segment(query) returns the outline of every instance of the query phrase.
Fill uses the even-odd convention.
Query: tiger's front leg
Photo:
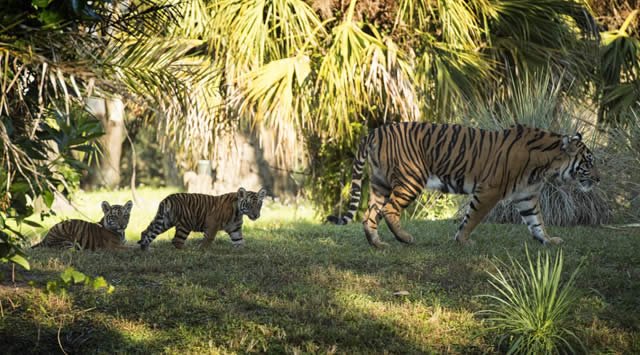
[[[545,229],[544,223],[542,218],[538,195],[539,194],[532,194],[513,201],[521,216],[524,222],[527,226],[534,239],[543,244],[551,243],[552,244],[558,244],[564,241],[560,238],[550,238]]]
[[[475,194],[472,198],[466,213],[460,226],[455,235],[455,240],[463,245],[469,245],[474,242],[470,239],[470,234],[474,229],[492,209],[501,198],[493,193],[486,193],[479,195]]]
[[[229,234],[230,238],[231,238],[232,244],[235,247],[240,247],[244,245],[244,242],[242,232],[242,220],[240,220],[240,221],[231,225],[226,227],[225,231]]]

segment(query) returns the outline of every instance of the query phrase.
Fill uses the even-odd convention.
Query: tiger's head
[[[248,216],[251,220],[255,220],[260,217],[260,212],[262,205],[263,200],[266,194],[266,190],[262,187],[258,192],[246,191],[244,188],[240,187],[237,192],[238,202],[238,208],[241,213]]]
[[[114,232],[124,236],[124,231],[128,225],[130,217],[130,213],[133,205],[133,201],[129,201],[124,205],[109,205],[108,201],[103,201],[101,205],[104,215],[103,219],[101,220],[101,224],[106,228]]]
[[[560,173],[559,179],[563,181],[577,180],[582,191],[586,192],[590,191],[594,184],[600,181],[599,171],[594,164],[594,158],[592,153],[586,146],[583,141],[580,133],[576,133],[573,137],[567,136],[563,136],[561,150],[569,156],[568,164],[564,165]]]

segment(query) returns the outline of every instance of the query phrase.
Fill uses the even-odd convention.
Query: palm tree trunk
[[[92,186],[101,186],[109,188],[114,188],[118,186],[120,182],[120,162],[122,150],[122,144],[126,137],[124,127],[124,105],[121,99],[117,98],[104,99],[100,98],[90,98],[87,103],[87,109],[98,119],[102,122],[105,133],[100,139],[102,147],[102,155],[100,159],[99,165],[94,167],[92,174],[91,183]]]

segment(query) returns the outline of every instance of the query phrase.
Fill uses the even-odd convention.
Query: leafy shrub
[[[74,284],[83,284],[88,287],[91,287],[94,291],[103,288],[107,288],[107,293],[111,293],[114,289],[114,286],[108,284],[106,280],[102,277],[93,278],[78,271],[71,267],[68,267],[61,273],[57,279],[48,281],[43,295],[54,294],[59,294],[66,295],[67,289]]]
[[[491,300],[491,309],[480,312],[490,314],[489,322],[493,325],[489,328],[498,332],[498,348],[506,341],[509,353],[546,354],[553,353],[576,352],[576,345],[583,347],[581,341],[573,331],[573,311],[579,297],[574,285],[580,266],[572,273],[568,281],[561,285],[561,277],[563,265],[562,249],[557,251],[555,256],[550,256],[548,251],[544,251],[544,257],[541,256],[542,252],[538,250],[535,265],[532,261],[527,248],[525,248],[527,261],[525,266],[509,255],[509,263],[498,261],[495,265],[496,273],[489,272],[490,280],[489,282],[498,293],[497,295],[481,295]]]
[[[325,140],[315,134],[310,134],[305,137],[306,148],[310,157],[310,174],[305,184],[307,194],[321,215],[325,217],[330,214],[341,215],[347,211],[349,206],[353,161],[357,151],[359,140],[367,132],[358,125],[357,130],[362,130],[362,136],[349,139],[333,139]],[[361,201],[366,201],[368,197],[368,175],[365,170],[363,177]],[[365,204],[360,204],[361,209],[365,208]]]

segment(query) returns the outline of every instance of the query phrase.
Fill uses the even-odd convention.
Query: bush
[[[617,223],[640,223],[640,110],[630,110],[628,117],[623,118],[626,124],[606,129],[601,132],[603,145],[598,149],[598,162],[603,166],[600,170],[602,179],[599,186],[615,213]]]
[[[509,264],[498,261],[495,265],[496,273],[489,272],[491,286],[497,291],[498,295],[481,295],[491,301],[491,309],[480,312],[490,315],[489,322],[493,325],[488,329],[498,331],[498,347],[501,348],[504,342],[508,343],[508,353],[546,354],[553,353],[576,352],[576,345],[583,347],[582,343],[573,331],[573,311],[579,297],[574,287],[575,278],[579,271],[580,266],[572,273],[568,281],[561,286],[561,276],[563,264],[563,257],[561,248],[551,258],[548,251],[544,251],[544,258],[538,250],[535,266],[525,245],[527,265],[523,266],[509,255]]]

